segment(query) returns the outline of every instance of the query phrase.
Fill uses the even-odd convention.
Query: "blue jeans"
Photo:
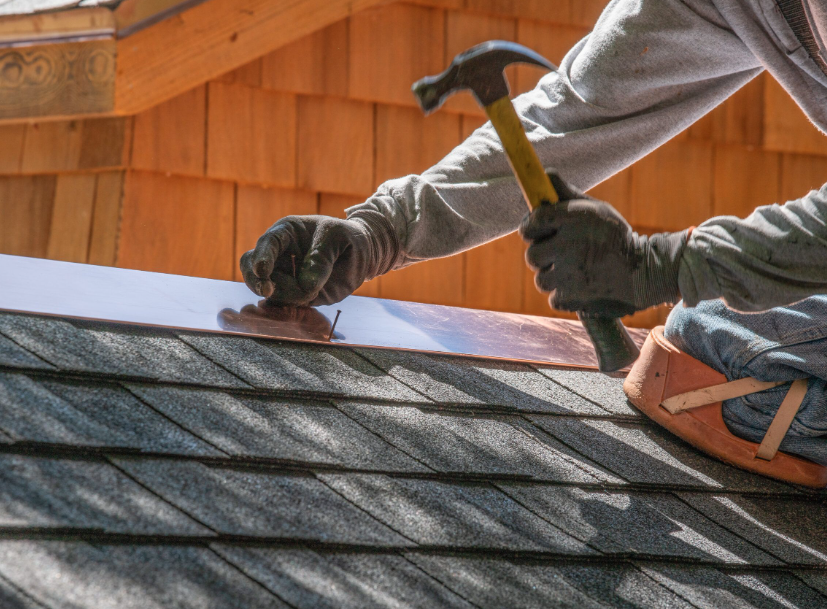
[[[781,307],[758,313],[741,313],[728,308],[721,300],[704,301],[694,308],[677,305],[666,322],[665,336],[673,344],[726,376],[729,381],[750,376],[765,381],[788,381],[809,377],[807,396],[779,449],[827,465],[827,296],[813,296],[788,307]],[[775,388],[740,398],[724,401],[722,418],[733,435],[755,442],[761,441],[789,387],[785,384]]]

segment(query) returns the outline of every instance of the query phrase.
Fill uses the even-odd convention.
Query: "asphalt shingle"
[[[294,607],[312,607],[316,609],[361,609],[365,607],[416,608],[430,609],[436,607],[471,609],[472,605],[445,587],[401,556],[394,554],[371,555],[338,553],[325,555],[310,550],[292,549],[242,548],[213,543],[213,548],[223,557],[269,589]]]
[[[528,365],[466,358],[438,356],[412,352],[381,349],[357,349],[356,351],[385,371],[438,403],[452,403],[472,405],[499,406],[512,410],[569,414],[608,415],[607,411],[549,380]]]
[[[721,496],[704,493],[679,493],[680,497],[694,508],[709,518],[781,559],[790,563],[822,565],[827,561],[827,541],[824,534],[827,529],[827,507],[822,501],[804,501],[792,499],[757,497],[734,495]]]
[[[399,546],[411,546],[408,541],[357,508],[314,478],[309,476],[281,475],[209,467],[199,463],[149,459],[119,459],[113,460],[132,476],[161,497],[211,528],[224,534],[268,538],[304,539],[334,543]]]
[[[211,532],[140,486],[107,463],[10,455],[0,455],[0,526],[18,528],[23,527],[97,529],[112,533],[143,535],[183,535],[210,536]]]
[[[0,540],[0,574],[44,606],[53,609],[77,609],[83,607],[102,609],[217,609],[242,606],[246,609],[276,609],[288,606],[207,548],[171,546],[113,546],[48,541]]]
[[[662,566],[641,566],[641,570],[660,584],[686,599],[699,609],[719,609],[723,607],[736,609],[759,608],[811,608],[827,606],[827,598],[791,574],[786,572],[726,573],[708,567]]]
[[[520,607],[526,609],[566,608],[571,609],[595,609],[608,607],[648,607],[690,609],[691,605],[657,584],[629,565],[569,566],[515,562],[494,558],[471,558],[447,556],[429,556],[411,553],[405,555],[427,572],[477,606],[483,608]]]
[[[590,492],[581,489],[513,483],[496,485],[505,493],[536,514],[563,530],[603,552],[651,555],[738,564],[780,564],[777,560],[703,516],[669,493],[607,492]]]
[[[532,476],[540,479],[571,482],[594,483],[602,481],[621,481],[565,447],[550,440],[542,441],[537,439],[530,425],[519,417],[499,416],[475,417],[426,412],[410,407],[379,406],[349,402],[338,405],[346,413],[396,446],[438,471],[496,475],[513,475]]]
[[[262,389],[378,399],[399,402],[429,402],[426,398],[394,379],[348,348],[249,339],[243,337],[180,333],[180,338],[200,352],[254,386]]]
[[[143,378],[169,382],[191,383],[219,387],[246,387],[246,384],[208,360],[170,333],[159,330],[78,322],[72,323],[58,319],[0,313],[0,332],[53,365],[65,371]]]
[[[564,369],[547,366],[534,366],[539,373],[565,388],[572,393],[600,406],[611,413],[617,415],[643,416],[628,401],[622,389],[624,378],[603,374],[593,371],[570,369]]]
[[[195,455],[218,455],[222,454],[141,403],[124,389],[116,385],[67,383],[58,381],[35,381],[22,374],[0,373],[0,427],[15,440],[87,447],[107,447]]]
[[[12,341],[4,336],[0,334],[0,366],[4,366],[13,368],[53,370],[54,367],[26,350],[22,348]]]
[[[622,424],[605,420],[585,420],[567,417],[552,417],[541,415],[530,415],[530,420],[559,441],[571,447],[596,463],[634,483],[714,488],[728,488],[733,490],[783,493],[790,493],[791,487],[731,467],[707,457],[659,427],[643,423]]]
[[[363,427],[329,404],[259,398],[237,398],[222,392],[147,385],[129,385],[130,390],[182,427],[231,455],[278,459],[383,471],[426,472],[431,470],[403,453]]]
[[[593,555],[595,551],[536,516],[490,485],[468,484],[451,484],[437,481],[394,479],[386,476],[367,474],[319,474],[319,478],[353,503],[418,544],[558,552],[568,554]]]

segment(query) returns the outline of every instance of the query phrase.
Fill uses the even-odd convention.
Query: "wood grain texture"
[[[464,254],[466,261],[464,276],[465,290],[464,306],[473,308],[514,312],[522,311],[524,292],[523,287],[525,263],[524,254],[526,245],[516,232],[484,245],[470,250]]]
[[[446,15],[446,32],[445,55],[443,59],[443,69],[452,61],[455,56],[467,50],[477,44],[491,40],[500,40],[517,41],[517,19],[457,11],[448,11]],[[485,116],[485,112],[471,93],[466,91],[454,95],[447,100],[443,106],[444,110],[479,116]],[[508,80],[513,90],[515,83],[516,68],[510,68],[505,71]]]
[[[113,36],[115,31],[115,22],[112,11],[105,8],[92,7],[15,16],[5,15],[0,20],[0,43],[9,46],[13,44],[34,43],[47,40],[52,42],[63,37],[96,36]]]
[[[306,94],[346,96],[348,89],[349,65],[349,20],[342,20],[262,57],[262,87],[269,89]]]
[[[135,116],[131,167],[135,168],[169,172],[187,175],[203,175],[205,171],[206,123],[206,86],[200,86]]]
[[[375,186],[387,180],[411,174],[419,174],[436,163],[461,142],[460,116],[448,113],[436,113],[426,117],[417,109],[379,104],[376,110],[376,165]]]
[[[755,207],[779,202],[781,155],[773,152],[766,152],[735,145],[717,145],[715,153],[713,207],[713,215],[735,215],[743,218],[752,213]]]
[[[404,4],[389,4],[359,12],[350,19],[350,65],[348,94],[350,98],[413,106],[417,104],[411,92],[411,84],[422,77],[440,72],[445,68],[444,37],[444,10]]]
[[[538,53],[557,66],[569,50],[588,33],[589,29],[573,26],[565,26],[520,19],[517,26],[517,41]],[[538,81],[549,71],[543,68],[524,65],[518,65],[516,69],[516,79],[512,88],[515,94],[523,93],[534,88]]]
[[[765,78],[764,84],[763,143],[765,149],[783,152],[815,154],[820,155],[827,155],[827,138],[810,121],[785,90],[773,78]]]
[[[253,87],[262,87],[262,74],[263,58],[259,58],[240,67],[226,73],[213,80],[220,82],[240,84]]]
[[[632,212],[631,197],[631,189],[632,169],[626,169],[592,188],[587,193],[596,198],[609,203],[626,218],[630,217]]]
[[[130,119],[118,117],[111,118],[31,123],[27,125],[20,165],[20,171],[24,173],[38,173],[59,172],[122,167],[127,164],[130,135]]]
[[[10,125],[0,126],[0,174],[15,174],[20,172],[20,170],[26,126],[22,124]]]
[[[462,139],[465,140],[477,129],[482,126],[487,122],[487,118],[483,116],[462,115],[461,120]]]
[[[294,186],[296,181],[296,99],[293,95],[261,90],[234,84],[214,82],[208,85],[207,175],[211,177],[282,186]]]
[[[517,17],[559,22],[566,23],[571,19],[571,11],[570,0],[466,0],[465,8],[469,10],[486,12]]]
[[[21,172],[26,173],[42,173],[58,171],[70,171],[77,170],[81,153],[83,129],[83,121],[72,121],[40,122],[28,124],[21,160]]]
[[[607,0],[568,0],[569,4],[568,18],[564,22],[573,25],[589,28],[593,28],[604,9],[608,3]],[[564,0],[555,0],[555,3],[562,5]],[[550,18],[551,21],[563,22],[559,21],[555,18]]]
[[[88,256],[88,263],[96,265],[115,266],[120,224],[121,208],[123,193],[124,171],[114,171],[97,173],[97,181]]]
[[[117,258],[117,267],[221,279],[233,279],[234,253],[234,187],[232,183],[198,178],[171,176],[148,172],[130,171],[126,177],[120,237]]]
[[[666,144],[635,164],[632,169],[631,210],[628,219],[633,225],[668,230],[681,230],[700,223],[712,216],[712,145],[704,142],[675,141]]]
[[[339,99],[301,96],[299,100],[298,121],[298,187],[309,190],[366,196],[373,192],[373,176],[374,106],[368,103]]]
[[[97,179],[94,174],[65,174],[57,177],[47,252],[47,257],[51,259],[82,263],[87,262]]]
[[[243,281],[239,266],[240,257],[243,253],[254,248],[259,237],[278,220],[288,215],[311,215],[317,213],[317,193],[293,189],[267,188],[252,186],[239,186],[237,191],[235,247],[233,269],[235,281]]]
[[[418,263],[404,269],[390,272],[380,278],[379,295],[384,298],[454,306],[462,306],[464,299],[464,291],[463,280],[465,255],[460,255]]]
[[[0,120],[6,119],[10,120],[27,118],[76,116],[111,112],[113,108],[115,84],[115,42],[111,40],[90,41],[0,49]]]
[[[318,214],[339,218],[346,218],[345,210],[350,207],[361,203],[365,201],[364,197],[348,195],[343,195],[327,193],[320,193],[319,198]]]
[[[56,181],[55,176],[16,176],[14,177],[0,177],[0,247],[0,253],[45,258],[47,251]]]
[[[211,0],[119,41],[117,51],[119,76],[115,93],[115,108],[118,113],[138,113],[256,59],[261,56],[380,2],[380,0]]]
[[[812,155],[782,154],[781,171],[781,182],[779,196],[779,203],[798,199],[806,195],[809,191],[820,189],[827,181],[827,157]]]

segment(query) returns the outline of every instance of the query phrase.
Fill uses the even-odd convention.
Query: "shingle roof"
[[[0,314],[0,606],[5,607],[459,607],[811,607],[827,605],[827,511],[822,494],[753,476],[707,458],[642,418],[623,398],[619,379],[590,372],[439,356],[141,329],[15,314]]]
[[[0,16],[13,15],[25,15],[83,7],[98,6],[111,6],[119,4],[122,0],[0,0]]]

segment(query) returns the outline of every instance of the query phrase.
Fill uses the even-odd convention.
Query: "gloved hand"
[[[297,306],[327,305],[340,301],[352,293],[364,282],[391,269],[398,255],[399,245],[395,232],[387,219],[380,212],[358,211],[345,220],[324,216],[288,216],[278,221],[260,237],[255,248],[242,255],[240,264],[245,283],[254,292],[276,305]]]
[[[549,174],[561,201],[553,205],[544,204],[527,215],[521,224],[520,233],[529,244],[525,259],[535,272],[535,283],[541,291],[550,292],[549,303],[555,309],[582,312],[610,317],[620,317],[659,304],[677,302],[680,298],[678,283],[679,262],[690,231],[642,236],[634,232],[626,220],[609,204],[590,197],[572,188],[555,175]]]

